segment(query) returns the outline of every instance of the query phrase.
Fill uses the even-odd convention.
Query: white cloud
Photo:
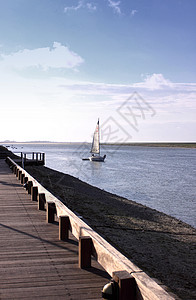
[[[13,72],[6,73],[1,67],[0,61],[0,84],[1,106],[2,118],[0,118],[0,127],[5,128],[0,134],[0,140],[6,139],[21,140],[40,140],[73,141],[83,141],[91,137],[92,129],[88,122],[94,123],[95,119],[99,116],[103,122],[110,117],[114,118],[125,130],[130,130],[130,134],[133,135],[134,140],[161,140],[165,139],[166,132],[168,140],[173,139],[176,133],[175,128],[170,125],[175,123],[176,127],[184,128],[184,133],[178,136],[178,140],[189,140],[194,139],[196,130],[195,128],[196,96],[196,83],[174,83],[165,78],[163,74],[154,74],[146,76],[143,81],[136,84],[123,85],[121,84],[109,84],[102,82],[92,82],[73,80],[61,77],[49,77],[45,78],[33,77],[20,77],[17,73]],[[156,115],[153,117],[146,115],[146,119],[138,118],[139,126],[139,132],[135,132],[131,126],[117,113],[118,109],[135,91],[156,111]],[[83,130],[78,130],[78,124],[81,124]],[[190,127],[185,124],[191,124],[192,131],[189,132]],[[133,109],[137,103],[133,101]],[[156,136],[152,134],[155,129]],[[15,128],[12,124],[18,124]],[[19,127],[24,130],[18,130]],[[6,121],[7,126],[4,125]]]
[[[91,115],[93,119],[99,114],[102,120],[104,120],[111,116],[125,129],[129,131],[133,134],[133,137],[141,141],[156,140],[164,140],[163,135],[164,136],[166,128],[170,128],[170,131],[167,136],[168,140],[175,140],[172,136],[175,136],[175,128],[172,128],[171,124],[178,124],[175,126],[181,126],[187,134],[181,134],[181,140],[187,141],[189,139],[191,140],[195,138],[196,122],[195,123],[196,103],[196,83],[189,84],[185,83],[173,83],[159,74],[153,74],[137,84],[124,85],[89,82],[68,82],[58,87],[70,95],[72,94],[72,105],[74,104],[76,109],[79,107],[84,109],[83,114]],[[134,100],[134,96],[135,92],[144,99],[143,105],[145,114],[145,118],[139,118],[137,122],[141,123],[141,134],[134,131],[132,127],[129,126],[117,112],[122,105],[126,103],[127,99],[132,98],[132,105],[131,103],[133,110],[138,106]],[[192,125],[192,132],[188,134],[187,129],[185,129],[190,122]],[[156,129],[157,134],[156,139],[150,132]],[[148,111],[145,110],[147,106],[146,103],[152,108]],[[148,88],[150,83],[153,88],[153,90]],[[151,111],[156,112],[152,118]],[[132,118],[129,114],[125,117]],[[177,138],[180,140],[179,134]],[[154,88],[156,84],[156,89]]]
[[[138,11],[134,9],[134,10],[131,11],[131,16],[134,16]]]
[[[144,81],[145,82],[137,83],[133,86],[138,87],[139,87],[152,90],[159,90],[164,88],[165,87],[172,87],[172,83],[167,79],[166,80],[162,74],[157,74],[155,73],[151,75],[147,75]]]
[[[79,1],[77,5],[75,6],[65,7],[64,10],[65,13],[71,10],[76,11],[81,8],[83,7],[83,1]]]
[[[87,0],[79,0],[76,5],[70,6],[68,6],[64,7],[64,12],[67,13],[70,11],[75,11],[75,12],[81,9],[86,9],[89,11],[96,11],[99,4],[94,2],[91,2]],[[120,8],[121,1],[105,0],[108,6],[113,9],[114,13],[119,14],[117,15],[122,15],[121,6]],[[134,9],[132,9],[130,13],[132,17],[133,16],[138,12],[138,11]]]
[[[89,10],[94,11],[97,9],[96,5],[95,5],[91,3],[87,3],[86,6]]]
[[[57,68],[74,69],[80,66],[84,61],[79,55],[72,51],[66,46],[64,46],[57,42],[54,42],[52,48],[49,47],[33,49],[34,50],[26,49],[7,55],[1,54],[0,57],[1,57],[0,64],[3,67],[9,67],[13,69],[19,69],[19,70],[27,68],[32,67],[38,68],[46,71],[51,68]]]
[[[136,91],[153,95],[154,94],[168,94],[172,95],[174,93],[187,93],[191,95],[196,93],[196,83],[174,83],[164,77],[163,74],[158,74],[154,73],[154,74],[146,76],[143,81],[136,83],[127,85],[119,84],[110,84],[98,82],[76,81],[64,81],[64,84],[59,85],[60,88],[73,89],[75,92],[98,95],[117,95],[128,95],[134,91]]]
[[[95,11],[97,8],[95,4],[88,2],[87,3],[83,0],[84,1],[78,1],[78,4],[75,6],[69,6],[64,8],[64,12],[67,13],[69,11],[78,11],[80,9],[85,8],[83,9],[88,9],[90,11]]]
[[[120,6],[121,1],[117,1],[117,2],[110,0],[108,0],[109,7],[111,7],[115,12],[116,13],[120,15],[121,15],[121,10],[119,6]]]
[[[196,109],[196,83],[189,84],[185,83],[173,83],[167,79],[166,80],[162,74],[153,74],[146,77],[144,81],[134,84],[127,85],[87,82],[80,81],[76,82],[67,81],[60,85],[59,84],[59,88],[68,91],[76,96],[84,96],[90,99],[100,96],[99,101],[103,101],[105,103],[110,104],[114,107],[119,105],[135,92],[140,94],[153,105],[159,108],[157,109],[163,110],[168,109],[172,105],[176,107],[181,107],[189,109]]]

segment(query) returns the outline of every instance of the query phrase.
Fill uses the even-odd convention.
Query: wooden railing
[[[38,209],[42,210],[46,208],[46,218],[47,222],[53,222],[56,213],[59,220],[59,239],[65,240],[69,238],[69,232],[70,230],[79,242],[79,268],[87,268],[91,266],[91,256],[94,256],[98,262],[113,278],[119,285],[119,299],[124,300],[132,299],[137,300],[145,299],[152,300],[171,300],[175,298],[166,292],[162,286],[158,284],[144,272],[112,246],[77,216],[58,199],[46,189],[36,180],[15,162],[11,158],[7,157],[6,161],[17,177],[26,188],[31,197],[32,201],[38,201]]]

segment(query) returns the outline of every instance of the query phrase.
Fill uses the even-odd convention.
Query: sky
[[[100,121],[101,142],[196,142],[196,37],[195,33],[196,23],[195,13],[196,9],[196,0],[188,0],[79,0],[0,0],[0,141],[8,140],[23,141],[86,142],[91,141],[98,117]]]

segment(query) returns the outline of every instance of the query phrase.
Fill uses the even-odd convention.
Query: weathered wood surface
[[[46,212],[42,210],[37,210],[37,202],[31,200],[31,196],[27,192],[21,185],[19,181],[6,164],[4,160],[0,160],[0,299],[85,299],[101,299],[101,289],[107,283],[109,278],[107,274],[99,265],[96,261],[92,260],[92,266],[89,270],[78,269],[78,243],[73,236],[69,234],[70,241],[60,241],[57,223],[46,223]]]

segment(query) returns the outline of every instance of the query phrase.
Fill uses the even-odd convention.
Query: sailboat
[[[92,154],[89,158],[90,161],[105,162],[104,161],[106,157],[106,155],[102,156],[100,156],[100,142],[99,125],[99,118],[98,121],[96,125],[95,131],[94,132],[92,144],[91,151],[90,151]]]

